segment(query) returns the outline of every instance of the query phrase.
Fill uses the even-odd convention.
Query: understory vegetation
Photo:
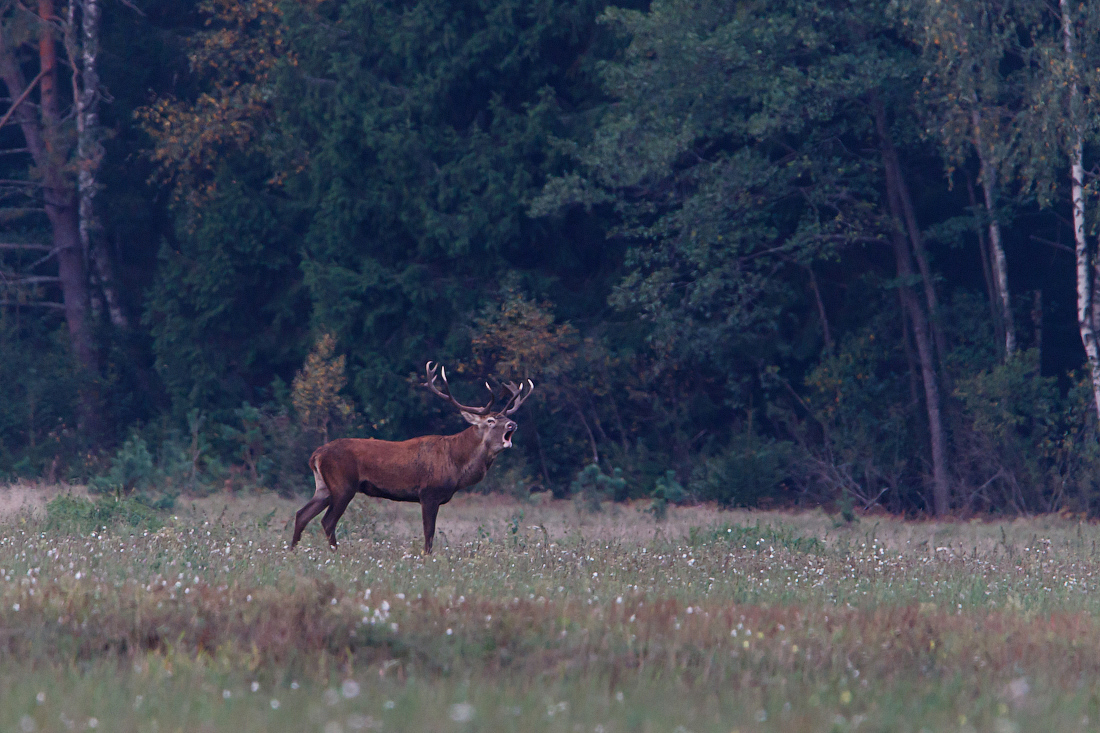
[[[666,0],[503,2],[352,0],[45,0],[0,6],[5,126],[0,147],[0,480],[64,481],[149,503],[226,491],[308,491],[307,456],[326,439],[351,436],[398,440],[463,428],[451,409],[419,387],[427,360],[447,365],[459,400],[473,405],[486,382],[533,379],[537,390],[519,413],[515,444],[481,489],[520,496],[543,490],[594,510],[607,501],[652,500],[655,517],[673,505],[712,501],[724,507],[823,506],[848,511],[881,507],[904,516],[1012,516],[1046,512],[1100,513],[1098,212],[1100,3],[964,0],[705,2]]]
[[[1071,518],[973,524],[916,524],[868,518],[850,523],[820,514],[673,513],[659,525],[639,507],[626,507],[614,523],[593,524],[569,502],[455,505],[434,556],[418,554],[415,515],[381,515],[376,504],[353,504],[343,524],[340,551],[332,554],[318,531],[310,531],[296,553],[288,553],[284,518],[211,503],[204,509],[182,506],[152,523],[121,514],[92,524],[65,524],[72,507],[56,498],[43,518],[27,514],[6,521],[0,545],[0,654],[22,663],[1,668],[0,728],[31,731],[100,730],[445,730],[762,731],[839,730],[1079,730],[1098,720],[1100,531]]]

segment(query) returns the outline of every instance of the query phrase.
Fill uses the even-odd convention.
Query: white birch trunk
[[[79,175],[78,184],[80,203],[80,227],[82,244],[86,252],[90,252],[91,231],[96,228],[93,204],[96,191],[95,173],[102,157],[101,148],[96,137],[98,126],[98,74],[97,70],[99,9],[96,0],[81,0],[81,89],[76,100],[77,114]]]
[[[1083,156],[1083,134],[1080,117],[1080,91],[1076,78],[1070,78],[1070,114],[1074,137],[1070,153],[1071,175],[1071,191],[1075,244],[1077,291],[1077,310],[1080,334],[1088,362],[1097,412],[1100,418],[1100,356],[1093,316],[1094,311],[1091,258],[1085,232],[1085,214]],[[1066,58],[1071,74],[1075,77],[1074,42],[1072,19],[1067,0],[1060,0]]]
[[[99,121],[98,116],[99,88],[98,65],[100,10],[98,0],[70,0],[65,38],[69,56],[73,64],[73,94],[76,110],[78,172],[77,176],[79,231],[82,250],[101,288],[111,323],[117,328],[127,330],[129,325],[114,285],[113,268],[105,246],[96,235],[100,229],[94,206],[98,186],[96,175],[103,157],[103,149],[99,139]]]

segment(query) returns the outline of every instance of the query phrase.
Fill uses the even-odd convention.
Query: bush
[[[0,476],[43,477],[52,482],[66,477],[86,453],[91,436],[77,433],[74,419],[81,390],[91,387],[86,376],[77,369],[68,345],[68,334],[63,326],[51,330],[47,320],[11,318],[12,310],[3,307],[0,311]]]
[[[1039,372],[1039,351],[1031,349],[959,383],[956,392],[965,409],[958,439],[958,471],[965,487],[959,499],[964,509],[1020,513],[1059,511],[1064,508],[1095,512],[1095,479],[1100,463],[1096,446],[1094,405],[1088,380],[1063,396],[1054,377],[1043,377]]]
[[[623,478],[621,469],[615,468],[610,476],[603,473],[598,464],[593,463],[586,466],[577,474],[575,480],[571,483],[570,490],[579,511],[586,513],[596,513],[601,511],[601,502],[611,500],[620,500],[626,496],[627,481]]]
[[[707,501],[715,501],[724,508],[736,506],[748,507],[756,505],[761,499],[775,494],[789,475],[795,449],[791,443],[759,436],[750,426],[744,433],[737,435],[724,452],[707,460],[694,471],[690,486],[691,492],[696,499]]]
[[[140,496],[133,497],[103,496],[94,501],[65,494],[55,498],[46,504],[47,518],[46,529],[83,534],[87,534],[104,528],[127,527],[139,530],[156,531],[164,525],[158,512],[170,510],[175,500],[169,496],[155,502]]]
[[[222,414],[220,422],[194,410],[188,416],[189,436],[183,436],[178,429],[162,429],[157,439],[160,445],[153,471],[156,484],[194,495],[203,495],[213,491],[270,488],[285,496],[296,496],[307,486],[312,490],[307,464],[310,453],[319,444],[315,433],[303,429],[291,419],[287,409],[270,404],[258,407],[245,403],[240,407]]]
[[[521,452],[513,455],[509,455],[503,461],[499,459],[488,473],[483,481],[472,487],[471,491],[481,494],[504,494],[521,501],[529,499],[531,494],[531,488],[539,483],[532,476],[525,458]]]
[[[884,311],[879,323],[843,340],[835,351],[827,354],[806,376],[807,398],[787,419],[786,432],[798,441],[800,450],[794,457],[793,478],[811,498],[826,502],[850,502],[866,508],[880,502],[896,512],[926,506],[923,494],[927,429],[919,398],[915,399],[905,354],[898,346],[902,339],[892,337],[896,313]]]
[[[127,495],[136,490],[145,490],[152,486],[156,477],[153,457],[148,448],[145,440],[135,432],[128,438],[111,459],[110,468],[106,475],[94,477],[88,483],[89,492],[97,493],[120,492]]]
[[[659,522],[664,520],[667,515],[668,505],[679,503],[685,500],[687,495],[683,487],[676,478],[675,471],[669,469],[665,475],[657,479],[651,495],[653,500],[651,506],[648,511],[653,514],[655,520]]]

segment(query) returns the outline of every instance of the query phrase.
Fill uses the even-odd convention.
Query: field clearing
[[[287,552],[288,520],[299,503],[268,495],[181,500],[162,527],[48,528],[42,488],[21,486],[0,493],[0,731],[312,730],[336,733],[361,730],[598,731],[965,731],[1092,730],[1100,719],[1100,526],[1060,517],[995,522],[905,522],[880,516],[843,525],[821,512],[720,512],[708,507],[674,508],[659,525],[643,506],[608,506],[598,515],[580,515],[571,503],[462,495],[441,510],[435,555],[422,557],[418,507],[358,498],[341,521],[340,552],[332,553],[313,524],[295,553]]]

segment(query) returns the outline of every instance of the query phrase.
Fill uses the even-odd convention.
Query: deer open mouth
[[[512,447],[511,438],[515,431],[515,428],[507,430],[504,434],[503,439],[503,447],[508,448]]]

